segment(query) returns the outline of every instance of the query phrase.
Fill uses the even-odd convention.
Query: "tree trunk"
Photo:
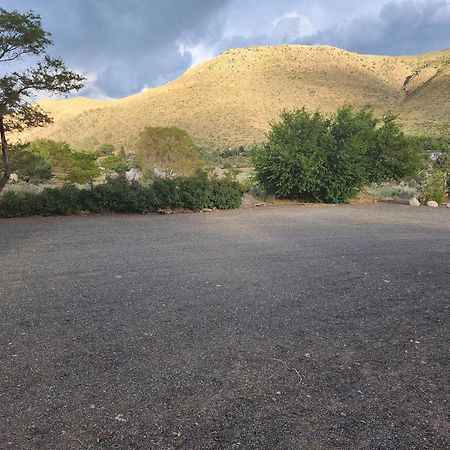
[[[0,115],[0,131],[1,145],[3,165],[3,175],[0,181],[0,193],[8,182],[10,178],[9,150],[9,147],[6,139],[4,121],[4,117]]]

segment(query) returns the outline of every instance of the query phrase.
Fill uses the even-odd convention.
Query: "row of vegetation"
[[[377,185],[400,183],[404,185],[403,192],[417,193],[423,201],[434,200],[442,204],[448,191],[450,167],[450,146],[446,140],[430,140],[405,135],[392,115],[377,120],[370,109],[354,110],[347,106],[338,110],[335,116],[329,118],[317,113],[311,114],[303,109],[292,113],[283,113],[280,122],[273,125],[265,143],[250,150],[241,150],[254,164],[253,191],[254,195],[332,203],[345,203],[352,199],[368,184]],[[196,210],[204,208],[231,208],[240,206],[244,187],[235,182],[237,171],[230,166],[225,180],[209,179],[206,173],[192,177],[192,173],[200,170],[206,165],[186,131],[175,128],[147,128],[140,134],[138,152],[127,156],[123,148],[117,149],[110,144],[101,145],[96,152],[89,153],[73,150],[67,143],[48,140],[40,140],[24,145],[13,146],[11,150],[11,165],[20,178],[36,184],[49,181],[56,172],[60,181],[67,184],[89,184],[90,189],[79,189],[74,187],[45,189],[43,192],[12,190],[1,197],[0,216],[5,217],[32,215],[64,214],[82,211],[151,212],[161,208],[180,208]],[[127,185],[123,173],[132,167],[141,169],[141,182]],[[155,167],[163,168],[167,179],[160,179],[155,174]],[[105,184],[99,179],[101,173],[106,174],[110,182]],[[440,155],[432,161],[428,155],[434,150]],[[225,199],[219,199],[218,193],[224,191]],[[232,156],[234,150],[229,150],[225,158]],[[111,181],[114,174],[118,177],[117,182]],[[397,188],[389,188],[394,195]],[[63,206],[64,198],[70,204]],[[111,196],[110,202],[106,201],[107,195]],[[164,189],[171,195],[163,194]]]
[[[366,186],[393,182],[416,186],[415,192],[424,200],[434,200],[442,204],[447,193],[450,168],[450,147],[447,141],[418,138],[405,135],[392,115],[377,120],[370,109],[355,110],[345,105],[331,119],[318,113],[312,114],[303,109],[292,113],[283,113],[280,122],[273,124],[266,142],[249,150],[239,148],[235,153],[252,161],[254,167],[253,192],[258,195],[318,202],[345,203],[352,199]],[[10,154],[11,166],[20,179],[36,184],[47,182],[56,174],[59,183],[91,185],[90,193],[111,191],[94,185],[103,182],[99,175],[122,176],[127,169],[140,168],[142,187],[135,184],[130,192],[151,192],[151,184],[161,182],[155,174],[155,167],[162,169],[169,185],[179,178],[178,191],[185,188],[187,178],[207,165],[190,137],[185,131],[175,128],[149,128],[142,132],[138,141],[138,152],[127,155],[123,147],[118,150],[111,144],[103,144],[94,152],[88,153],[72,149],[67,143],[41,139],[25,145],[12,146]],[[138,208],[123,207],[122,211],[135,212],[152,211],[160,207],[174,207],[191,208],[186,201],[157,201],[150,207],[144,202]],[[99,207],[85,208],[81,203],[75,210],[104,211],[119,211],[114,207],[104,207],[104,201]],[[8,201],[17,207],[21,193],[17,192],[2,199],[3,209]],[[223,165],[228,168],[225,182],[235,180],[238,173],[236,167]],[[203,199],[195,209],[221,206]],[[227,150],[217,154],[222,158],[227,159],[234,156],[234,150]],[[36,208],[35,214],[47,214],[55,208]],[[27,207],[18,209],[18,216],[34,210]],[[434,150],[440,155],[432,161],[428,155]],[[14,215],[9,208],[3,216]],[[43,200],[50,195],[47,190],[42,195]],[[25,190],[29,200],[31,193]],[[216,179],[208,183],[218,183]]]
[[[68,143],[44,139],[25,144],[11,145],[9,153],[10,170],[21,180],[33,183],[40,183],[48,181],[54,177],[65,183],[83,184],[92,183],[102,174],[122,174],[128,170],[134,168],[140,169],[145,180],[150,181],[155,177],[155,168],[160,168],[169,176],[190,176],[202,169],[204,165],[191,137],[184,131],[178,128],[148,127],[140,134],[137,144],[138,151],[127,155],[124,148],[116,149],[112,144],[103,144],[94,152],[86,152],[73,149]],[[0,160],[0,169],[3,170],[3,164]]]
[[[120,213],[151,213],[163,209],[185,209],[193,211],[197,211],[208,208],[225,209],[239,208],[242,200],[243,192],[239,183],[229,180],[209,179],[205,173],[201,172],[191,177],[180,177],[173,179],[157,179],[149,185],[131,184],[121,177],[109,180],[105,183],[90,187],[80,189],[73,185],[68,185],[58,188],[46,188],[40,192],[7,192],[0,196],[0,217],[8,218],[14,217],[62,215],[69,215],[87,211],[95,213],[109,212]]]

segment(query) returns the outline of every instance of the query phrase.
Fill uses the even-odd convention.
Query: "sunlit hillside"
[[[444,132],[450,128],[450,50],[412,57],[393,57],[360,55],[332,47],[277,46],[229,50],[216,58],[188,71],[185,75],[166,85],[120,100],[92,100],[80,98],[69,100],[45,100],[41,105],[55,117],[55,123],[47,128],[30,131],[20,137],[24,140],[43,137],[65,140],[80,149],[91,150],[106,142],[133,149],[139,132],[146,126],[175,125],[189,131],[198,145],[221,147],[253,143],[262,139],[270,121],[274,121],[281,110],[301,107],[331,113],[344,103],[360,106],[371,104],[377,113],[392,111],[399,114],[408,131],[421,132]]]

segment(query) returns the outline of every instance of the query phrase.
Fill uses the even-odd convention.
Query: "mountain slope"
[[[281,110],[304,107],[330,113],[346,102],[358,107],[371,104],[379,115],[389,110],[398,113],[409,131],[441,132],[450,128],[450,50],[412,57],[393,57],[362,55],[331,47],[277,46],[229,50],[218,57],[186,72],[182,77],[168,84],[125,99],[106,101],[77,98],[70,100],[47,100],[41,104],[55,116],[55,123],[48,128],[28,131],[21,139],[44,137],[66,140],[76,147],[91,150],[106,141],[133,150],[139,132],[146,126],[175,125],[188,131],[199,145],[222,147],[252,143],[262,139],[270,121],[276,120]]]
[[[426,131],[432,131],[448,135],[450,134],[450,49],[440,52],[435,52],[425,55],[413,58],[418,64],[417,72],[422,73],[433,71],[433,76],[416,87],[414,91],[407,95],[400,107],[400,111],[410,129],[418,129]]]

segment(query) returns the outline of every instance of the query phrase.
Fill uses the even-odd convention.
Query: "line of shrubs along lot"
[[[196,176],[172,179],[157,179],[150,185],[131,184],[120,178],[111,180],[104,184],[81,189],[72,185],[68,185],[58,188],[48,188],[38,193],[27,193],[19,195],[14,192],[7,192],[0,197],[0,217],[6,218],[36,216],[71,215],[86,211],[94,213],[108,212],[119,213],[151,213],[165,208],[197,211],[208,208],[225,209],[232,209],[240,207],[244,193],[241,185],[237,182],[225,179],[209,179],[205,174],[201,173]]]

